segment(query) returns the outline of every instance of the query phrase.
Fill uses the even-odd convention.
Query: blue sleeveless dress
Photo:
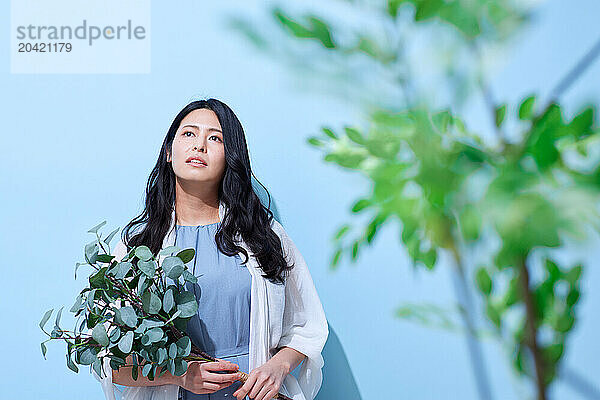
[[[199,306],[198,313],[188,321],[187,331],[193,343],[211,356],[238,364],[241,372],[249,373],[249,346],[250,324],[251,276],[239,255],[227,256],[218,250],[215,240],[215,233],[222,222],[218,222],[207,225],[189,226],[176,225],[176,236],[175,245],[182,249],[191,247],[196,250],[195,258],[185,265],[198,279],[197,285],[186,281],[186,289],[195,293]],[[244,384],[240,381],[236,381],[229,386],[216,392],[204,394],[196,394],[180,387],[179,392],[179,399],[188,400],[235,400],[233,393]]]

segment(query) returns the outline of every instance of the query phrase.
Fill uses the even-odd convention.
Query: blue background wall
[[[275,197],[283,223],[307,261],[332,328],[344,354],[335,353],[327,367],[325,380],[346,358],[363,399],[476,399],[476,392],[463,337],[443,331],[432,330],[393,318],[392,312],[402,302],[430,301],[440,304],[455,303],[449,267],[442,266],[434,273],[414,272],[398,242],[398,229],[393,224],[384,228],[373,247],[363,251],[358,265],[343,263],[337,272],[327,270],[331,252],[330,237],[340,224],[347,221],[352,199],[369,188],[363,180],[323,163],[319,153],[305,144],[306,137],[317,133],[321,124],[333,125],[356,122],[359,114],[349,104],[297,88],[296,76],[271,59],[257,55],[243,39],[229,31],[221,19],[225,12],[260,13],[264,5],[257,1],[237,1],[224,4],[185,0],[176,2],[152,2],[152,73],[147,75],[11,75],[6,57],[0,65],[2,135],[3,153],[0,246],[3,276],[0,293],[2,360],[0,368],[3,383],[0,398],[71,398],[104,399],[99,385],[85,368],[77,375],[66,369],[63,343],[49,342],[48,360],[43,360],[38,343],[45,338],[37,325],[45,310],[71,304],[84,283],[73,279],[74,264],[82,258],[82,248],[90,237],[85,231],[106,218],[109,228],[122,227],[141,210],[145,183],[172,118],[190,100],[207,96],[220,98],[232,107],[245,127],[255,173]],[[513,102],[534,90],[545,94],[600,35],[598,2],[590,1],[542,2],[538,19],[507,56],[509,61],[490,78],[497,95]],[[591,263],[585,274],[579,320],[566,354],[567,377],[580,376],[598,385],[600,348],[597,342],[600,319],[597,308],[600,303],[600,272],[593,263],[599,257],[597,235],[594,243],[564,256],[582,256]],[[490,341],[483,344],[496,399],[524,398],[527,388],[514,382],[498,344]],[[600,63],[596,63],[563,98],[567,108],[577,109],[581,99],[600,100]],[[553,389],[553,398],[582,398],[564,379]],[[472,103],[472,126],[483,126],[481,104]],[[1,25],[9,26],[9,4],[2,5]],[[0,53],[8,56],[8,36],[5,28]]]

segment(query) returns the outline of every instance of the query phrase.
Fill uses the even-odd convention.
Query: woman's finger
[[[257,379],[256,373],[250,373],[247,380],[246,381],[240,388],[233,393],[234,396],[239,400],[239,399],[243,399],[249,392],[253,387]]]
[[[212,362],[204,365],[203,368],[204,370],[202,374],[204,380],[216,383],[230,383],[240,379],[241,375],[240,375],[238,366],[232,363],[226,362]]]

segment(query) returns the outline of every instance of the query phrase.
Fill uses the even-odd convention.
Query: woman
[[[243,128],[232,110],[218,99],[192,101],[175,118],[165,138],[156,164],[148,181],[144,211],[124,228],[122,236],[113,253],[119,261],[132,246],[147,245],[155,255],[160,249],[173,245],[183,248],[192,247],[196,249],[196,257],[187,265],[198,278],[198,283],[190,286],[196,295],[199,305],[198,315],[188,322],[188,334],[196,346],[218,358],[217,362],[189,362],[187,372],[180,377],[167,373],[151,382],[140,373],[136,382],[131,377],[131,367],[124,367],[105,377],[94,376],[101,381],[107,400],[114,400],[114,384],[124,385],[123,399],[149,399],[175,400],[180,399],[244,399],[269,400],[279,392],[297,400],[313,400],[321,385],[323,360],[321,352],[328,335],[328,325],[317,293],[304,259],[291,239],[269,209],[264,207],[252,187],[250,162]],[[237,371],[249,373],[249,379],[242,384]],[[302,362],[298,380],[290,373]],[[105,370],[112,371],[105,358]]]

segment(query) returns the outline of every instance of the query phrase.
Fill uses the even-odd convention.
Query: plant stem
[[[462,305],[459,309],[463,320],[467,328],[467,343],[480,399],[492,399],[491,391],[482,351],[476,335],[476,331],[471,318],[473,311],[472,302],[466,281],[464,270],[460,256],[455,246],[450,249],[454,259],[456,274],[454,281],[455,292]]]
[[[537,341],[537,313],[530,287],[530,281],[528,269],[526,263],[526,256],[519,261],[520,276],[519,280],[521,289],[526,308],[526,329],[527,333],[525,341],[531,352],[534,360],[536,375],[536,381],[538,392],[538,400],[546,400],[546,387],[544,381],[544,367]]]

